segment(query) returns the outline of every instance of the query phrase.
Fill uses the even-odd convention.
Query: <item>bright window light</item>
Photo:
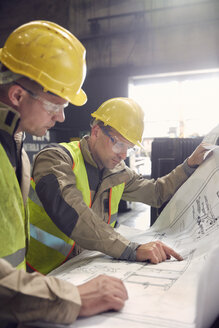
[[[206,134],[218,124],[219,120],[219,77],[206,77],[198,79],[191,79],[185,77],[178,80],[175,76],[172,81],[155,83],[150,82],[146,84],[139,84],[129,83],[129,96],[137,101],[142,107],[145,113],[145,125],[144,138],[165,137],[189,137],[202,136]]]

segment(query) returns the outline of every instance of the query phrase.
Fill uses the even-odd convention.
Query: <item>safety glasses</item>
[[[62,105],[58,104],[55,104],[45,99],[44,99],[30,90],[25,87],[19,83],[17,82],[15,82],[13,83],[19,86],[24,90],[33,98],[41,102],[42,104],[44,109],[50,114],[58,114],[58,113],[69,105],[69,102],[66,102],[66,103]]]
[[[134,146],[133,144],[133,146],[125,142],[119,140],[117,136],[112,136],[109,131],[109,128],[104,126],[99,126],[104,134],[109,138],[112,144],[112,148],[113,152],[117,154],[122,153],[126,153],[128,150],[133,148]]]

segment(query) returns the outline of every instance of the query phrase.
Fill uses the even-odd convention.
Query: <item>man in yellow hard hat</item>
[[[33,169],[33,178],[30,196],[30,216],[31,220],[30,233],[31,237],[27,260],[30,268],[46,274],[69,258],[80,252],[80,247],[91,250],[98,250],[117,259],[136,261],[149,261],[154,264],[164,261],[172,256],[178,260],[182,260],[181,256],[162,242],[158,241],[140,245],[129,241],[114,230],[120,200],[135,201],[158,207],[168,200],[187,179],[202,161],[206,150],[201,144],[186,161],[175,169],[168,175],[155,181],[145,179],[125,165],[124,160],[126,158],[128,149],[136,145],[140,146],[144,127],[142,109],[135,101],[129,98],[113,98],[103,103],[92,115],[94,120],[91,126],[91,135],[83,138],[79,141],[57,144],[48,146],[37,155]]]
[[[86,74],[85,50],[81,43],[68,31],[55,23],[44,21],[34,21],[23,25],[11,33],[4,46],[0,51],[0,191],[0,218],[1,222],[0,237],[0,316],[1,328],[11,326],[11,322],[22,323],[39,320],[55,323],[71,323],[79,316],[87,316],[111,309],[118,310],[122,308],[127,297],[127,292],[122,282],[118,279],[105,276],[100,276],[78,287],[52,277],[45,277],[39,273],[31,274],[25,272],[26,266],[26,251],[28,247],[29,233],[28,208],[26,204],[30,181],[30,165],[26,154],[22,147],[24,131],[33,135],[41,136],[58,121],[64,122],[64,109],[70,102],[75,105],[83,105],[86,101],[86,95],[81,88]]]

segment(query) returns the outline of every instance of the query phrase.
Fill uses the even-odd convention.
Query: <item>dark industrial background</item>
[[[70,30],[83,44],[87,51],[87,60],[88,72],[83,88],[87,94],[88,100],[84,106],[78,107],[70,106],[75,110],[67,110],[65,122],[61,124],[57,123],[48,136],[40,140],[36,138],[33,142],[45,144],[51,141],[67,141],[71,138],[79,137],[89,130],[90,114],[104,101],[112,97],[128,96],[128,78],[133,76],[172,72],[203,70],[219,67],[219,0],[102,0],[0,0],[0,47],[4,44],[7,37],[15,28],[24,23],[37,19],[48,20],[55,22]]]
[[[0,47],[2,47],[8,35],[16,28],[22,24],[34,20],[48,20],[57,23],[71,31],[83,44],[87,51],[87,76],[83,87],[88,97],[87,103],[81,107],[70,106],[73,110],[66,110],[66,121],[61,124],[57,123],[55,127],[44,137],[40,138],[28,136],[25,142],[30,159],[45,145],[50,142],[57,142],[68,141],[72,138],[79,138],[89,130],[90,113],[99,107],[102,102],[110,98],[120,96],[128,96],[128,82],[130,77],[176,72],[204,70],[211,70],[219,67],[219,0],[0,0]],[[168,171],[170,167],[169,163],[178,164],[176,155],[168,153],[169,158],[160,160],[168,163]],[[151,172],[154,176],[162,175],[164,172]],[[218,124],[218,116],[215,116],[215,124]],[[159,166],[152,163],[157,169]],[[216,328],[218,322],[213,326]]]

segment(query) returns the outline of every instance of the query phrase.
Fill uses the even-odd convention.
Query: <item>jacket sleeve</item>
[[[65,281],[60,280],[54,277],[47,277],[37,273],[30,274],[12,267],[9,263],[2,259],[0,259],[0,317],[3,321],[23,323],[29,321],[41,320],[46,322],[68,324],[74,322],[79,313],[81,303],[78,288]]]
[[[82,193],[76,188],[76,178],[72,170],[72,158],[61,148],[57,146],[52,148],[43,150],[37,155],[33,169],[33,178],[36,184],[36,192],[47,213],[59,229],[76,242],[80,247],[91,250],[97,250],[113,257],[118,258],[126,249],[130,242],[125,238],[119,234],[109,225],[104,222],[100,214],[97,215],[99,208],[96,210],[88,207],[83,200]]]
[[[168,201],[195,170],[194,168],[189,168],[186,161],[183,164],[179,165],[173,170],[168,174],[155,180],[154,178],[149,180],[144,178],[128,168],[127,169],[127,173],[129,174],[129,178],[125,186],[124,192],[122,198],[123,200],[141,202],[149,205],[155,207],[160,207],[164,202]]]

